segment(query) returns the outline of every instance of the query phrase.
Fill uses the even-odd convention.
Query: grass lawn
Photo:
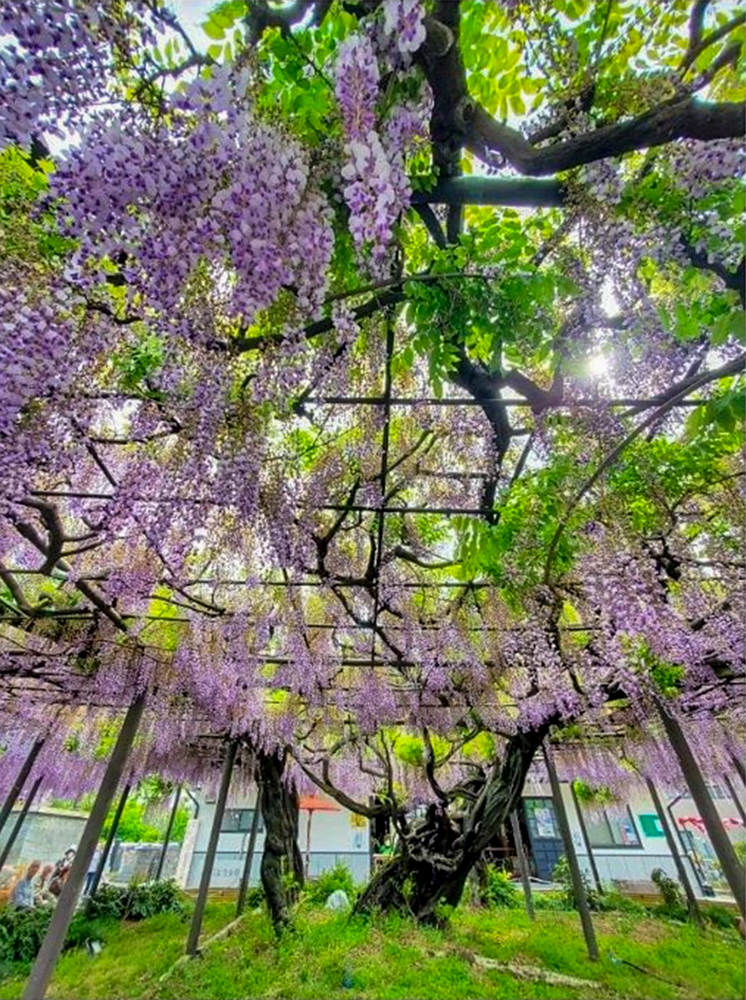
[[[127,925],[111,925],[101,954],[91,959],[82,949],[65,953],[60,962],[48,996],[66,1000],[134,998],[212,1000],[262,997],[295,1000],[343,997],[351,998],[453,1000],[460,998],[558,998],[705,998],[735,1000],[744,996],[743,945],[735,930],[698,932],[690,927],[631,915],[605,914],[594,917],[602,960],[588,963],[576,914],[542,911],[533,926],[521,911],[458,909],[447,932],[424,930],[397,916],[366,923],[320,910],[307,910],[298,917],[298,932],[277,944],[265,914],[250,913],[235,933],[210,947],[202,957],[177,969],[163,984],[158,979],[182,952],[188,924],[170,914]],[[472,955],[533,966],[600,983],[602,988],[572,988],[525,981],[501,970],[483,968],[474,963]],[[208,907],[205,927],[209,935],[232,919],[233,904],[215,902]],[[20,997],[24,979],[18,976],[0,981],[0,1000]],[[631,962],[671,982],[665,982],[613,961],[611,956]]]

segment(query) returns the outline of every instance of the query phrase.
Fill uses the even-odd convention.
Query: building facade
[[[646,787],[642,784],[633,789],[624,803],[591,808],[576,800],[569,785],[563,783],[562,792],[575,847],[581,866],[592,880],[589,845],[601,882],[619,881],[636,883],[649,882],[653,869],[660,868],[673,878],[677,878],[676,867],[655,808]],[[679,851],[688,869],[693,887],[698,895],[728,894],[728,888],[696,807],[688,792],[669,797],[659,789]],[[554,866],[564,851],[549,786],[529,777],[524,789],[522,805],[522,826],[530,857],[533,875],[549,881]],[[746,789],[735,776],[730,776],[730,789],[726,781],[709,783],[710,792],[722,821],[734,842],[745,839],[744,802]]]
[[[351,813],[326,796],[316,794],[301,799],[298,841],[308,876],[312,878],[340,863],[347,866],[356,882],[361,883],[368,879],[371,868],[371,848],[368,821]],[[255,788],[244,796],[229,799],[224,813],[210,885],[217,888],[236,888],[240,882],[249,842],[257,795]],[[197,815],[189,822],[177,871],[177,881],[186,888],[196,888],[200,881],[215,810],[215,800],[195,791],[198,808]],[[260,815],[249,885],[259,885],[261,860],[264,844],[264,826]]]

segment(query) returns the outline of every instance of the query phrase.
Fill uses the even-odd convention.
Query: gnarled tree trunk
[[[354,912],[365,913],[378,909],[383,910],[397,909],[411,913],[420,923],[441,924],[447,918],[448,908],[456,906],[460,900],[468,875],[481,856],[484,849],[508,819],[520,796],[528,769],[549,728],[548,724],[532,732],[520,733],[509,739],[501,765],[496,764],[464,819],[463,830],[458,828],[443,805],[431,805],[425,818],[413,823],[404,840],[401,853],[376,873],[356,903]]]
[[[290,908],[303,884],[303,863],[297,841],[298,835],[299,801],[296,790],[283,780],[286,752],[271,754],[258,754],[258,763],[261,782],[261,809],[265,827],[265,837],[261,868],[261,879],[271,919],[278,933],[291,925]]]

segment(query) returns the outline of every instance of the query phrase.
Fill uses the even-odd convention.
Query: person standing
[[[28,867],[23,877],[18,880],[11,893],[10,901],[10,905],[18,909],[31,909],[35,907],[33,882],[41,866],[40,860],[34,860]]]
[[[101,859],[104,847],[104,842],[100,841],[97,846],[92,857],[86,877],[83,893],[84,896],[88,896],[94,880],[97,869]]]

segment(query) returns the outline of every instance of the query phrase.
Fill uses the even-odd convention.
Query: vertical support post
[[[24,784],[44,744],[44,737],[35,741],[18,773],[17,777],[8,792],[0,810],[0,831],[1,833],[18,798]]]
[[[593,878],[598,892],[602,894],[604,891],[592,849],[580,803],[573,782],[570,782],[569,785],[581,832],[582,837],[586,850]]]
[[[746,769],[741,761],[735,753],[731,753],[730,756],[735,770],[744,785],[746,785]]]
[[[237,750],[237,740],[231,740],[227,743],[219,790],[199,887],[185,952],[191,956],[196,956],[203,917],[226,803]]]
[[[260,815],[261,784],[257,783],[257,793],[246,856],[239,888],[236,911],[236,917],[240,916],[245,907],[246,898],[257,838]]]
[[[738,796],[736,789],[731,780],[728,774],[724,774],[724,781],[728,789],[729,793],[744,824],[746,824],[746,812]]]
[[[680,723],[659,699],[656,704],[666,733],[679,762],[681,769],[703,821],[707,832],[725,877],[736,901],[742,917],[746,917],[746,887],[744,883],[744,869],[739,863],[732,844],[724,828],[719,814],[714,804]]]
[[[173,804],[165,833],[163,846],[160,852],[157,866],[155,874],[155,880],[157,881],[161,879],[166,858],[171,835],[179,804],[182,788],[180,783],[176,790]]]
[[[515,845],[519,868],[524,894],[526,911],[530,920],[534,921],[535,915],[528,866],[518,817],[516,812],[510,813],[510,821]]]
[[[658,791],[654,783],[650,778],[646,777],[645,781],[652,801],[662,826],[667,844],[672,855],[679,879],[684,889],[690,918],[699,928],[703,929],[704,925],[697,901],[684,861],[681,856],[670,824],[668,815],[662,804]]]
[[[25,820],[27,814],[40,786],[43,776],[41,775],[36,779],[24,801],[23,806],[18,815],[16,821],[0,854],[0,871],[5,864]]]
[[[124,787],[118,802],[113,818],[111,827],[103,850],[99,859],[89,891],[89,897],[92,898],[96,895],[113,845],[124,808],[130,792],[131,786],[128,782]]]
[[[304,862],[304,875],[305,879],[309,879],[310,865],[311,843],[312,818],[313,816],[313,809],[309,809],[306,830],[306,848]]]
[[[574,845],[557,773],[546,742],[542,747],[551,787],[558,822],[571,874],[574,894],[579,912],[589,958],[593,961],[598,960],[599,954],[592,919]]]
[[[137,696],[128,709],[78,846],[77,852],[63,887],[42,945],[32,968],[23,996],[23,1000],[44,1000],[55,965],[63,946],[65,937],[106,817],[128,758],[131,747],[142,717],[145,705],[145,693]]]

